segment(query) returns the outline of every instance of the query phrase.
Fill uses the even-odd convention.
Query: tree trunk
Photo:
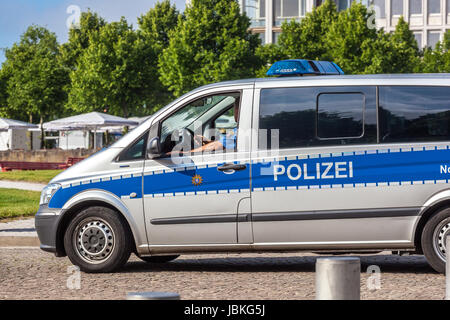
[[[40,122],[41,136],[41,149],[45,149],[45,139],[43,125],[43,117],[41,114],[40,118]]]
[[[28,133],[27,133],[30,140],[30,149],[32,152],[33,148],[33,131],[28,131]],[[32,123],[33,119],[32,114],[29,114],[29,123]]]

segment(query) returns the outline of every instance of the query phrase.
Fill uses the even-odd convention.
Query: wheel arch
[[[442,191],[437,193],[430,197],[424,205],[424,208],[420,214],[420,218],[416,225],[414,233],[414,244],[418,252],[422,254],[421,238],[424,228],[429,219],[443,208],[450,207],[450,189]]]
[[[62,211],[56,230],[56,256],[65,256],[66,254],[64,246],[64,234],[71,220],[80,212],[88,207],[97,206],[107,207],[118,212],[126,222],[127,228],[132,238],[134,245],[134,250],[136,253],[138,244],[143,243],[141,237],[137,231],[137,225],[135,220],[129,210],[121,200],[115,195],[102,190],[86,190],[74,196],[63,206]]]

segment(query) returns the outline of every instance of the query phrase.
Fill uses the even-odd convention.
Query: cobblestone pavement
[[[315,278],[314,269],[315,259],[321,256],[308,253],[290,253],[185,255],[172,262],[164,264],[146,264],[133,255],[122,271],[111,274],[81,274],[81,289],[67,289],[67,281],[70,276],[68,269],[71,265],[67,258],[57,258],[52,255],[33,248],[0,248],[0,299],[124,299],[127,292],[144,291],[167,291],[180,293],[182,299],[315,299],[314,284]],[[445,295],[445,277],[433,271],[422,256],[395,256],[382,254],[361,256],[361,299],[443,299]],[[377,265],[381,270],[381,289],[369,291],[367,283],[370,275],[365,272],[370,265]]]

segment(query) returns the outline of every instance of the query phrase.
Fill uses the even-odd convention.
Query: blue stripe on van
[[[288,188],[323,188],[371,186],[446,182],[450,176],[450,159],[450,151],[446,145],[446,149],[418,150],[407,149],[387,150],[377,150],[308,156],[303,159],[288,160],[284,157],[278,162],[252,162],[252,191],[275,190],[284,190]],[[112,193],[119,197],[127,196],[132,192],[136,192],[136,198],[142,198],[142,177],[144,181],[144,196],[158,196],[195,194],[209,192],[234,192],[249,191],[249,175],[250,165],[246,165],[248,169],[228,175],[218,171],[216,167],[194,167],[181,171],[169,171],[136,177],[120,177],[115,180],[90,181],[83,184],[73,184],[69,187],[59,189],[52,198],[49,204],[49,208],[61,208],[72,197],[78,193],[90,189],[101,189]],[[276,181],[273,174],[276,166],[283,166],[286,172],[277,176]],[[191,179],[198,174],[202,179],[202,183],[195,185]],[[297,180],[289,179],[287,174],[288,168],[291,164],[296,166],[290,169],[290,174]],[[347,177],[336,177],[336,164],[339,164],[340,174]],[[326,176],[322,171],[333,164]],[[308,176],[315,179],[305,179],[305,167]],[[317,165],[319,165],[320,178],[317,175]],[[301,168],[302,172],[300,177],[297,168]],[[445,165],[449,169],[444,174]],[[349,172],[351,162],[352,176]]]
[[[441,180],[447,181],[450,177],[450,173],[441,173],[441,169],[446,167],[450,169],[450,150],[446,149],[436,150],[431,150],[391,152],[392,151],[371,153],[365,152],[361,154],[344,155],[329,157],[312,158],[292,160],[285,160],[268,164],[260,163],[253,164],[252,171],[252,189],[287,187],[317,187],[339,185],[350,185],[354,187],[358,184],[377,184],[381,183],[394,184],[412,184],[419,181],[423,183],[435,182]],[[291,177],[298,178],[297,180],[290,179],[287,174],[277,175],[276,182],[273,174],[276,165],[281,166],[286,169],[293,164],[298,165],[290,171]],[[339,173],[346,176],[345,178],[337,178],[335,169],[337,163],[341,163],[339,169],[346,168]],[[307,177],[313,177],[313,179],[305,179],[305,172],[302,172],[299,179],[298,168],[307,169]],[[324,175],[324,170],[329,167],[329,163],[333,164],[328,174]],[[317,176],[317,165],[320,166],[320,177]],[[349,170],[350,162],[352,167],[352,176]]]

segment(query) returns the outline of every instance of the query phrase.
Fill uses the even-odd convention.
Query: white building
[[[450,29],[450,0],[361,0],[366,5],[373,4],[377,10],[376,26],[380,28],[382,27],[389,32],[393,31],[398,20],[402,16],[410,25],[410,29],[413,31],[420,49],[426,46],[434,47],[438,41],[443,39],[443,34]],[[315,7],[323,3],[326,0],[240,0],[241,8],[251,19],[251,28],[254,33],[258,33],[264,43],[276,43],[281,30],[281,24],[286,20],[290,20],[294,19],[299,21],[305,16],[306,12],[310,12]],[[333,0],[337,3],[338,10],[343,10],[349,7],[353,0]]]

